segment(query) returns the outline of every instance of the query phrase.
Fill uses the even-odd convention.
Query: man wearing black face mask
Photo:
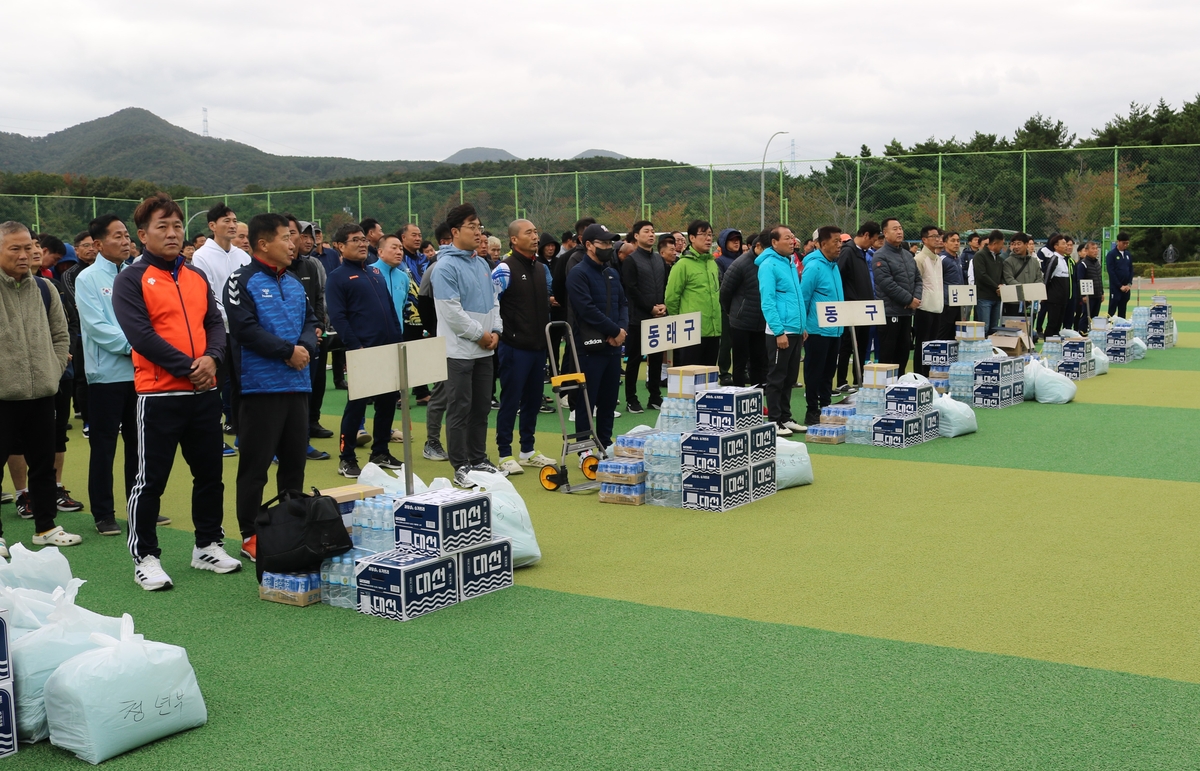
[[[566,282],[576,346],[580,356],[580,367],[586,378],[589,399],[596,410],[596,432],[604,447],[611,445],[615,406],[619,395],[621,368],[621,349],[629,326],[627,302],[619,275],[612,265],[614,258],[613,242],[618,236],[600,225],[594,224],[587,227],[581,237],[587,256],[569,272]],[[577,432],[587,431],[592,417],[579,404],[575,411]]]

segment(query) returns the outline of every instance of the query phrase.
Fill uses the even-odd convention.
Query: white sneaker
[[[0,538],[0,556],[6,559],[10,557],[9,550],[8,552],[6,541],[4,538]]]
[[[776,435],[782,437],[792,436],[793,432],[792,430],[781,424],[776,424]]]
[[[170,578],[161,567],[160,559],[153,556],[146,556],[135,562],[135,582],[144,589],[148,591],[155,591],[171,589],[173,585]]]
[[[507,456],[501,460],[498,468],[502,472],[511,475],[523,474],[524,472],[521,464],[516,461],[513,456]]]
[[[56,527],[42,534],[35,534],[32,539],[33,545],[64,547],[78,545],[82,540],[79,535],[67,533],[60,527]]]
[[[565,395],[559,398],[559,402],[561,407],[569,409],[569,397]]]
[[[519,458],[518,461],[521,466],[530,467],[543,467],[557,464],[555,460],[546,456],[535,450],[533,455],[528,458]]]
[[[782,425],[793,432],[803,433],[807,431],[807,427],[792,420],[784,422]]]
[[[213,543],[203,548],[193,547],[191,566],[196,569],[208,570],[221,574],[236,572],[242,568],[241,561],[230,556],[219,543]]]

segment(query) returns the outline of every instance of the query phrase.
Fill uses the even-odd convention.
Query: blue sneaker
[[[223,443],[223,457],[233,457],[237,455],[237,452],[235,448],[231,447],[228,443]]]
[[[306,459],[316,461],[323,460],[327,460],[331,457],[329,453],[317,449],[310,445],[309,444],[307,451]]]

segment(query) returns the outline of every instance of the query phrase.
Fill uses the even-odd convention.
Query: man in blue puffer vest
[[[800,313],[800,279],[789,258],[795,250],[796,240],[790,228],[780,225],[769,230],[770,246],[756,258],[761,306],[767,329],[764,341],[767,353],[768,370],[764,391],[769,421],[775,422],[778,436],[787,436],[807,430],[792,420],[791,405],[791,392],[796,382],[802,358],[803,318]]]
[[[236,511],[243,540],[242,555],[256,561],[255,518],[260,508],[272,458],[278,458],[277,490],[303,490],[308,436],[308,401],[312,382],[307,370],[310,359],[317,354],[316,317],[300,281],[287,269],[298,254],[286,219],[277,213],[253,216],[248,227],[253,260],[233,273],[224,289],[224,301],[240,379],[240,396],[238,421],[239,459],[236,493]]]
[[[821,327],[817,304],[825,302],[840,302],[844,300],[843,286],[837,261],[841,244],[841,229],[834,226],[823,226],[817,232],[818,249],[804,258],[800,292],[800,313],[804,321],[802,326],[805,333],[804,381],[807,407],[804,422],[806,427],[820,423],[820,408],[831,404],[833,379],[836,369],[843,327]]]

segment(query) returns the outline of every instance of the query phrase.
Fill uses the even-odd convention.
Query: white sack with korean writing
[[[75,753],[80,759],[95,764],[174,733],[204,725],[207,720],[206,707],[185,650],[181,647],[149,641],[133,633],[132,618],[124,616],[119,640],[103,634],[92,634],[91,639],[101,647],[77,655],[60,665],[46,682],[44,695],[51,744]]]

